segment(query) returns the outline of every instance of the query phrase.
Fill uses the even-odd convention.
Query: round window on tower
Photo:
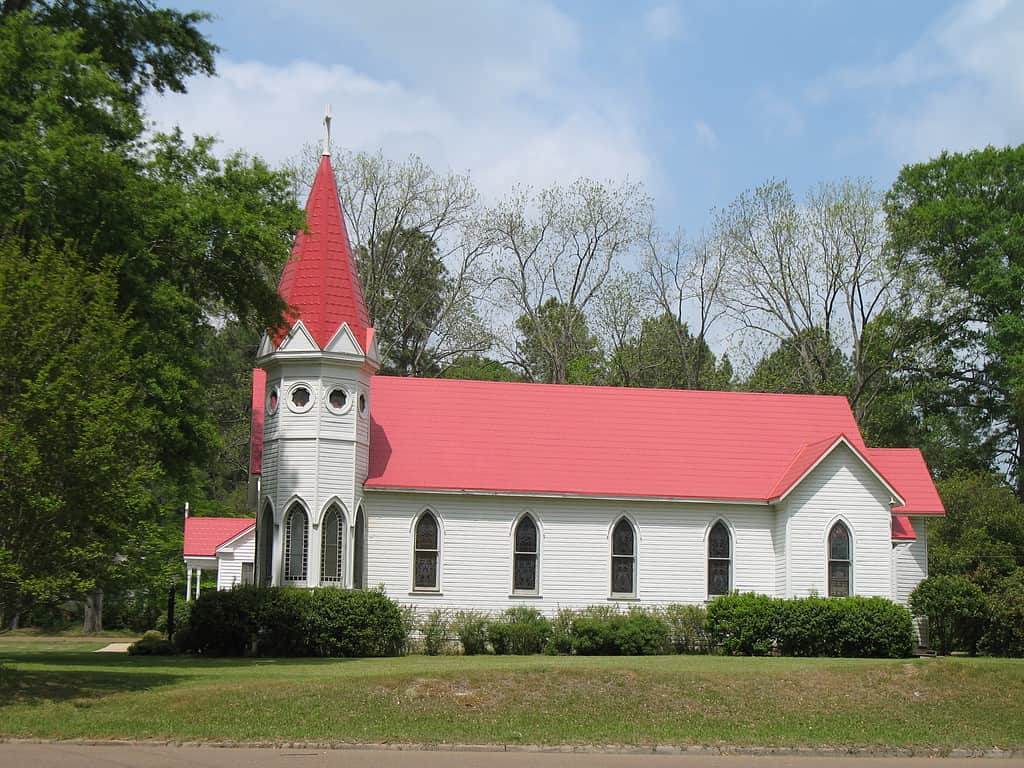
[[[367,400],[365,394],[359,394],[359,414],[365,416],[367,411]]]
[[[288,399],[288,405],[290,410],[297,413],[303,413],[309,410],[312,404],[310,390],[309,386],[305,384],[295,384],[290,388]]]
[[[275,415],[277,412],[279,404],[279,392],[277,386],[273,386],[268,392],[266,404],[266,413],[271,416]]]
[[[340,415],[348,410],[350,399],[348,394],[345,389],[339,386],[327,387],[325,394],[325,400],[328,410],[333,413]]]

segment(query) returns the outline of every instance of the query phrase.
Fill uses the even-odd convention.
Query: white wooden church
[[[258,489],[254,578],[260,583],[297,586],[382,587],[390,597],[424,612],[436,608],[496,611],[526,603],[550,615],[559,608],[602,604],[645,605],[703,602],[734,589],[788,597],[813,595],[877,595],[903,602],[927,572],[927,520],[945,513],[927,468],[917,449],[879,449],[866,446],[845,398],[503,383],[374,376],[380,363],[328,156],[324,153],[308,200],[308,231],[298,234],[279,291],[292,308],[287,333],[264,337],[254,372],[252,470]]]

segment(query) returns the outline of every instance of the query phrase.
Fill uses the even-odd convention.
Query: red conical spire
[[[286,315],[290,327],[300,318],[321,349],[325,348],[342,324],[347,323],[361,346],[367,351],[369,317],[344,221],[329,155],[325,153],[322,158],[307,203],[307,231],[298,233],[279,285],[279,293],[291,309]]]

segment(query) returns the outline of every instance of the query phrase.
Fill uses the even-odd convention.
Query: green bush
[[[580,612],[573,618],[570,631],[572,650],[579,655],[650,655],[664,653],[671,649],[670,629],[666,620],[656,613],[636,608],[625,614],[603,607],[593,607]]]
[[[349,590],[333,588],[309,590],[309,604],[304,629],[315,655],[334,657],[378,657],[400,655],[404,650],[407,634],[404,616],[398,605],[381,592],[372,590]]]
[[[427,655],[434,656],[445,652],[448,644],[448,618],[446,612],[442,610],[434,610],[423,619],[420,625],[423,641],[423,652]]]
[[[663,607],[661,614],[669,629],[669,640],[675,653],[684,654],[699,654],[710,653],[711,645],[706,626],[707,622],[707,609],[703,606],[680,604],[674,604]]]
[[[551,634],[551,622],[536,609],[529,606],[514,606],[504,611],[498,619],[490,622],[487,631],[492,648],[496,654],[528,655],[543,652]]]
[[[488,615],[475,611],[464,611],[456,614],[452,622],[453,629],[461,644],[465,655],[476,655],[488,653]]]
[[[554,618],[551,622],[551,630],[544,648],[544,652],[549,655],[572,654],[572,625],[576,615],[575,611],[565,608],[557,610]]]
[[[987,596],[988,619],[986,631],[981,641],[982,650],[991,655],[1020,657],[1024,655],[1024,568],[1017,568],[1015,572],[998,583],[994,592]]]
[[[154,630],[150,630],[145,632],[142,638],[129,646],[127,651],[131,655],[173,655],[176,651],[174,645],[158,631]]]
[[[946,655],[953,650],[966,650],[972,655],[976,653],[979,640],[984,632],[984,624],[988,612],[984,594],[978,586],[964,577],[939,575],[928,578],[919,583],[910,596],[910,606],[916,616],[928,618],[929,642],[934,646],[937,640],[939,654]]]
[[[284,656],[372,656],[395,655],[402,651],[406,636],[406,627],[400,607],[380,592],[324,588],[311,590],[242,586],[226,591],[209,590],[194,601],[186,624],[174,637],[178,649],[208,656],[241,656],[250,654]]]
[[[790,656],[876,657],[895,658],[909,656],[915,643],[912,619],[907,609],[881,597],[871,597],[778,599],[749,593],[723,596],[715,599],[708,608],[708,626],[712,641],[729,654],[761,655],[772,652]]]
[[[752,593],[721,595],[712,601],[708,607],[707,623],[709,634],[715,643],[727,654],[762,655],[771,651],[775,643],[776,615],[776,602],[773,598]]]

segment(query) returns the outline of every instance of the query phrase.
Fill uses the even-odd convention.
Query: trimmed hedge
[[[552,629],[551,622],[536,609],[529,606],[517,606],[506,609],[497,620],[490,622],[487,626],[487,635],[495,654],[529,655],[542,652],[548,642]]]
[[[772,652],[793,656],[815,656],[897,658],[910,656],[916,640],[911,615],[906,608],[881,597],[819,598],[782,599],[747,593],[717,597],[709,606],[707,626],[711,641],[728,654],[761,655]]]
[[[181,650],[209,656],[335,656],[358,657],[399,655],[403,650],[407,634],[406,622],[398,605],[380,592],[326,588],[308,590],[304,589],[243,586],[231,590],[205,592],[193,603],[187,623],[175,636],[175,643]]]

